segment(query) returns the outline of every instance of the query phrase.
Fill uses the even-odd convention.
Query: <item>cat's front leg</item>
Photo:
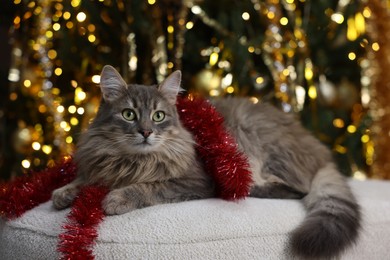
[[[173,179],[165,182],[145,183],[139,183],[130,185],[119,189],[115,189],[109,192],[103,202],[103,208],[106,214],[109,215],[123,214],[132,210],[160,204],[178,202],[199,199],[209,198],[214,196],[214,188],[213,183],[206,178],[196,178],[194,179]]]
[[[79,191],[80,187],[80,182],[76,178],[76,180],[64,186],[53,191],[51,199],[52,199],[53,204],[54,208],[59,209],[63,209],[69,207],[77,195]]]
[[[156,187],[161,190],[164,184],[145,183],[141,183],[137,184],[133,184],[122,188],[111,190],[103,201],[103,209],[107,215],[118,215],[126,213],[131,211],[135,209],[142,208],[153,205],[158,204],[155,199],[156,195]]]
[[[139,204],[139,199],[135,192],[133,187],[129,186],[131,187],[127,187],[119,189],[115,189],[109,192],[103,201],[103,209],[107,215],[120,215],[138,208],[137,204]]]

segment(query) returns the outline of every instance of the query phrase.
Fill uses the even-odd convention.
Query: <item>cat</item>
[[[204,170],[195,150],[196,143],[191,133],[182,126],[175,105],[177,96],[181,90],[181,71],[176,71],[158,86],[128,85],[114,68],[108,65],[102,70],[100,83],[102,98],[96,117],[79,141],[74,157],[78,170],[76,179],[67,185],[54,191],[52,195],[53,206],[58,210],[70,206],[82,185],[97,184],[105,185],[111,189],[101,205],[107,215],[122,214],[132,210],[158,204],[215,197],[215,186],[211,178]],[[305,258],[329,258],[337,256],[356,240],[360,227],[360,209],[344,177],[340,174],[332,160],[331,152],[305,129],[300,124],[293,116],[280,111],[271,105],[263,103],[255,104],[244,98],[230,98],[210,101],[224,118],[224,125],[237,142],[239,150],[247,157],[253,180],[249,196],[261,198],[302,199],[308,213],[303,223],[292,232],[290,241],[293,255]]]

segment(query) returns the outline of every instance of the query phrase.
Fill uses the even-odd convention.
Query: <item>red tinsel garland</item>
[[[19,177],[12,181],[12,182],[0,184],[0,215],[5,217],[7,219],[11,219],[19,217],[25,212],[50,199],[52,191],[72,181],[76,175],[76,165],[69,159],[62,162],[63,163],[47,169],[41,172]]]
[[[59,236],[60,240],[58,247],[58,251],[62,253],[62,259],[78,259],[83,260],[90,259],[94,259],[92,247],[98,235],[97,231],[97,227],[101,222],[105,216],[102,207],[102,202],[108,191],[108,189],[101,187],[88,186],[82,188],[79,194],[73,203],[71,211],[67,217],[67,222],[62,228],[66,231]]]
[[[237,144],[234,139],[225,129],[223,125],[224,119],[209,102],[201,98],[195,98],[191,100],[186,98],[182,98],[178,100],[177,107],[180,118],[185,127],[192,132],[198,145],[197,151],[202,160],[207,171],[215,180],[217,192],[217,196],[226,200],[233,200],[245,198],[249,194],[249,190],[252,180],[251,173],[248,168],[247,158],[241,153],[238,150]]]
[[[198,145],[197,151],[204,163],[205,168],[215,181],[218,197],[228,200],[234,200],[243,198],[248,195],[250,185],[252,181],[246,158],[238,151],[236,142],[225,130],[223,126],[223,118],[208,101],[198,98],[192,100],[184,98],[179,98],[177,104],[177,108],[182,122],[193,134]],[[49,200],[53,191],[58,188],[65,185],[73,180],[76,174],[76,167],[72,160],[67,160],[60,164],[41,172],[17,178],[11,182],[0,184],[0,214],[8,219],[19,217],[25,212]],[[63,227],[65,232],[61,234],[58,249],[62,254],[63,259],[94,259],[92,247],[98,235],[96,228],[104,217],[101,203],[108,191],[106,188],[89,186],[81,189],[80,193],[73,203],[71,211],[67,218],[67,222]]]

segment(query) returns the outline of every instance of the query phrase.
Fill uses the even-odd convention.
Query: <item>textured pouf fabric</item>
[[[248,198],[239,202],[230,202],[218,199],[210,199],[154,206],[134,211],[123,215],[105,217],[98,229],[98,238],[93,248],[95,259],[287,259],[291,259],[288,247],[288,234],[304,219],[305,211],[299,200],[284,200]],[[13,259],[58,259],[61,255],[57,252],[58,236],[62,231],[69,210],[55,211],[49,201],[27,212],[21,217],[11,221],[0,221],[0,258],[4,260]],[[362,208],[363,219],[361,235],[356,245],[348,249],[340,259],[390,259],[389,249],[390,241],[390,181],[363,181],[351,180],[350,184]]]

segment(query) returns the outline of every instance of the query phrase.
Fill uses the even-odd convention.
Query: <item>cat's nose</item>
[[[144,138],[148,138],[152,133],[154,131],[150,130],[140,130],[139,132]]]

